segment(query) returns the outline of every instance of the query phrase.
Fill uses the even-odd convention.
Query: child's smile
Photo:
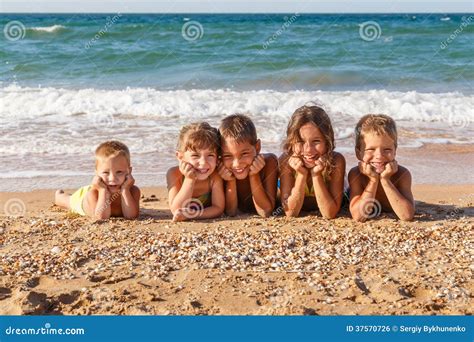
[[[382,173],[385,169],[386,164],[392,162],[395,158],[395,152],[396,150],[394,142],[388,135],[367,134],[364,138],[363,143],[363,152],[362,161],[371,165],[376,173]]]
[[[120,155],[113,157],[105,158],[101,158],[97,160],[96,172],[103,181],[111,193],[119,192],[121,187],[130,171],[130,167],[126,158]]]
[[[239,143],[231,139],[228,139],[222,142],[222,160],[225,167],[231,171],[236,179],[240,180],[245,179],[248,175],[250,167],[253,163],[254,159],[258,152],[255,146],[247,142],[241,142]]]
[[[314,167],[316,162],[327,150],[325,139],[318,127],[311,123],[307,123],[300,128],[299,133],[301,140],[295,148],[295,152],[301,155],[304,164],[306,168],[310,168]]]
[[[187,150],[182,155],[182,160],[190,164],[194,169],[198,180],[204,180],[208,178],[214,171],[216,167],[217,163],[217,154],[214,150],[206,149],[197,151]]]

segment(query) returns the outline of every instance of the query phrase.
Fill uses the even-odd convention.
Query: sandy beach
[[[135,222],[117,219],[102,222],[72,215],[52,205],[53,190],[0,193],[0,203],[4,209],[8,202],[10,216],[0,216],[0,315],[49,314],[81,315],[88,314],[165,315],[342,315],[473,314],[474,285],[472,281],[474,252],[473,219],[474,185],[414,185],[417,209],[414,222],[400,222],[387,214],[362,225],[351,220],[345,208],[335,220],[328,221],[311,215],[290,219],[276,215],[268,220],[250,215],[197,222],[172,223],[166,200],[166,188],[142,188],[141,215]]]

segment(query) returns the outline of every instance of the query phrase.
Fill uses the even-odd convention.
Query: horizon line
[[[0,11],[0,14],[112,14],[116,13],[131,14],[295,14],[299,13],[304,14],[382,14],[380,15],[387,14],[474,14],[474,12],[446,12],[442,11],[412,12],[296,12],[229,12],[152,12],[129,12],[131,11],[124,12],[116,11],[110,12],[106,11],[80,12],[62,12],[58,11],[38,12],[30,12],[26,11],[22,12],[14,11]]]

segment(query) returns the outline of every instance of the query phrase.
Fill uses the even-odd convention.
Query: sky
[[[437,1],[419,0],[336,0],[328,1],[306,0],[293,1],[283,0],[212,0],[135,0],[79,0],[0,0],[0,13],[13,12],[24,12],[29,13],[36,12],[51,13],[55,12],[120,13],[227,13],[397,13],[401,12],[416,13],[424,12],[433,13],[448,13],[459,12],[470,13],[474,12],[474,0]]]

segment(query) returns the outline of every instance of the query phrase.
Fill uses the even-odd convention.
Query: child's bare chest
[[[110,202],[111,212],[111,216],[115,216],[115,217],[119,216],[123,216],[122,209],[121,201],[121,197],[120,193],[115,193],[111,195]]]

